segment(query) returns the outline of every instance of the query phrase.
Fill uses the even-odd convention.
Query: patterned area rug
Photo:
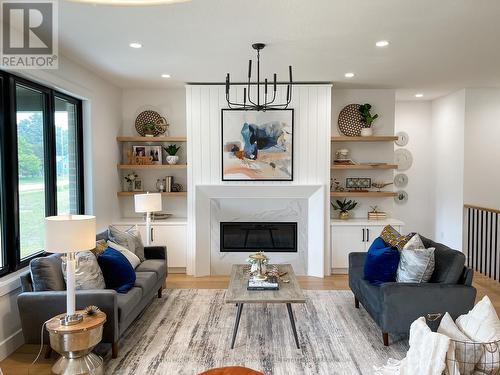
[[[155,299],[145,312],[130,328],[120,342],[120,356],[113,360],[108,352],[105,359],[107,374],[131,374],[194,375],[211,368],[233,365],[240,365],[262,371],[267,375],[316,374],[370,374],[374,365],[381,365],[390,357],[397,359],[403,358],[407,350],[407,340],[403,339],[385,348],[382,343],[381,332],[363,308],[355,309],[351,291],[304,291],[308,303],[293,305],[301,349],[296,349],[285,304],[248,304],[244,306],[234,350],[230,350],[230,343],[236,312],[236,305],[224,303],[225,290],[203,289],[169,289],[164,291],[162,299]]]

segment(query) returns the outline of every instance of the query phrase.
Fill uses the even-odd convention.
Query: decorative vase
[[[373,134],[372,128],[371,127],[369,128],[364,127],[362,128],[361,129],[361,136],[372,136]]]
[[[124,181],[124,191],[128,192],[132,192],[133,190],[133,181]]]
[[[171,165],[175,165],[176,164],[179,162],[179,156],[175,155],[168,155],[166,158],[167,163]]]
[[[348,220],[350,216],[350,215],[349,211],[340,211],[339,214],[339,219],[344,220]]]

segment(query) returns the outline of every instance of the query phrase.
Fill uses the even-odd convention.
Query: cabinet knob
[[[365,242],[365,230],[366,229],[362,228],[362,239],[363,237],[362,242]]]
[[[150,237],[152,243],[154,240],[154,229],[152,226],[150,229]]]

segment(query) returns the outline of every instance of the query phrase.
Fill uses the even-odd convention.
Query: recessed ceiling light
[[[128,45],[132,48],[133,48],[137,49],[142,47],[142,44],[137,42],[133,42]]]
[[[389,45],[390,43],[389,41],[385,40],[379,40],[381,41],[377,41],[376,44],[377,47],[385,47]]]
[[[164,78],[170,78],[171,77],[170,74],[161,74],[161,77]]]
[[[414,95],[416,96],[414,97],[418,98],[422,98],[424,95],[422,93],[418,93]]]
[[[347,78],[351,78],[355,76],[355,74],[351,72],[347,72],[349,73],[345,73],[344,76]]]

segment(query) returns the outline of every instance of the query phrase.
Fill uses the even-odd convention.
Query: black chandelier
[[[227,72],[226,79],[226,98],[229,108],[234,109],[265,111],[269,109],[286,109],[291,102],[292,92],[292,66],[289,66],[289,82],[287,85],[286,103],[278,104],[273,104],[276,98],[277,84],[277,74],[274,72],[272,100],[271,98],[268,102],[268,81],[266,77],[263,84],[260,81],[260,52],[266,45],[262,43],[256,43],[251,45],[257,52],[257,78],[256,85],[257,87],[256,100],[251,98],[251,82],[252,60],[249,60],[248,75],[248,82],[247,87],[244,88],[243,99],[243,103],[231,102],[229,93],[231,84],[230,83],[230,76]],[[264,100],[262,105],[260,99],[260,86],[264,84]]]

